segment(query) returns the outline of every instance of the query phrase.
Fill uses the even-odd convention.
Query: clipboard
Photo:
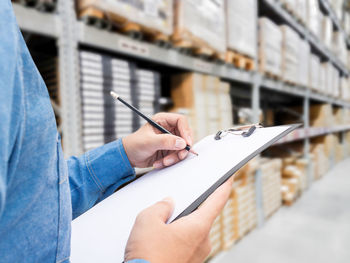
[[[175,205],[174,212],[167,222],[169,223],[189,214],[199,207],[207,198],[212,193],[244,165],[255,156],[259,154],[283,137],[301,125],[299,124],[287,125],[256,129],[249,137],[238,136],[229,134],[220,140],[215,140],[215,135],[209,135],[192,147],[199,153],[198,157],[189,155],[186,159],[170,167],[150,172],[118,191],[73,221],[72,226],[71,253],[71,261],[75,263],[120,262],[124,261],[124,252],[126,244],[137,214],[147,207],[168,196],[173,198]]]

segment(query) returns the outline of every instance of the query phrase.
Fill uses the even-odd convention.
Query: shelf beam
[[[134,57],[177,68],[214,75],[231,80],[250,84],[252,81],[253,71],[248,71],[242,70],[222,64],[204,61],[204,60],[181,54],[177,50],[159,47],[153,44],[132,39],[131,38],[114,32],[110,32],[98,29],[94,27],[85,25],[83,22],[78,22],[79,34],[79,40],[80,44],[86,45]]]
[[[19,4],[13,3],[13,7],[19,27],[23,30],[32,33],[40,34],[45,36],[57,38],[59,37],[59,20],[58,15],[50,13],[41,12],[33,8],[23,6]]]

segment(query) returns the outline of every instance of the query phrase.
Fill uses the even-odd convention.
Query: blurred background
[[[111,0],[19,0],[12,3],[25,40],[36,64],[46,83],[62,138],[65,155],[77,155],[133,132],[143,124],[142,120],[120,104],[113,103],[108,91],[114,90],[149,116],[160,111],[176,112],[188,116],[196,142],[207,135],[232,126],[259,122],[266,126],[299,123],[303,126],[251,161],[237,173],[230,199],[221,215],[217,219],[211,231],[212,251],[207,262],[350,262],[350,181],[349,177],[350,163],[350,1],[341,0]]]

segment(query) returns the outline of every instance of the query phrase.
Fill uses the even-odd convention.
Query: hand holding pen
[[[132,134],[123,138],[123,143],[125,150],[130,162],[133,167],[147,167],[152,166],[158,169],[174,164],[184,159],[188,155],[189,151],[197,155],[190,147],[192,144],[192,139],[191,132],[186,117],[180,114],[166,113],[158,113],[151,119],[141,113],[134,107],[118,97],[113,91],[112,95],[116,100],[116,98],[128,107],[139,114],[141,117],[145,118],[148,123]]]

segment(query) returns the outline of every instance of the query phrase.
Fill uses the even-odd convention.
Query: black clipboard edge
[[[294,130],[302,125],[303,124],[292,124],[290,128],[280,134],[248,156],[244,159],[242,161],[223,176],[207,190],[189,206],[172,221],[172,222],[180,218],[188,215],[197,209],[213,192],[225,182],[235,173],[249,161],[254,157],[262,152],[271,146],[276,142]],[[282,125],[285,126],[289,126],[287,125]]]

